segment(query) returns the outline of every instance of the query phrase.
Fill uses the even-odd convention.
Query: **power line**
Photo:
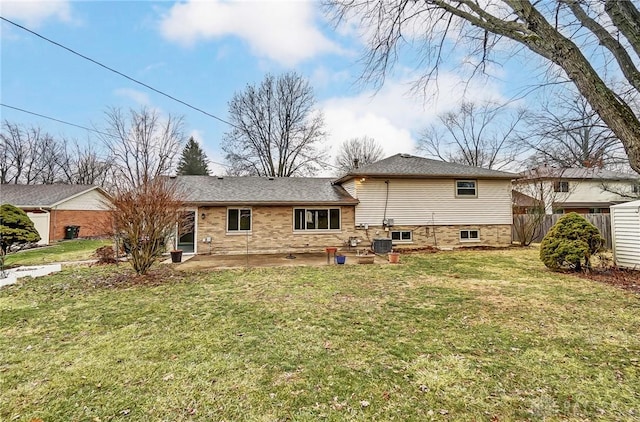
[[[31,111],[27,110],[17,107],[2,103],[0,103],[0,106],[8,108],[28,114],[36,116],[53,121],[67,125],[79,128],[91,132],[117,139],[121,139],[118,136],[104,132],[91,128],[59,119],[55,118]],[[209,162],[225,167],[231,167],[230,165],[213,161],[209,161]]]
[[[23,109],[18,107],[13,106],[2,103],[0,103],[0,106],[8,108],[43,118],[57,122],[67,125],[79,128],[105,136],[114,137],[114,135],[99,131],[95,129],[62,120],[41,114]]]
[[[8,19],[0,15],[0,19],[40,38],[69,52],[95,64],[101,67],[121,76],[131,81],[155,92],[177,102],[201,113],[240,130],[237,126],[227,121],[190,104],[162,91],[159,90],[147,84],[127,75],[100,62],[48,38],[19,24]]]

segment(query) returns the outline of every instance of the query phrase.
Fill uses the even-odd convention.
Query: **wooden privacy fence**
[[[612,245],[611,224],[611,218],[610,214],[585,214],[584,217],[598,229],[605,240],[605,245],[607,249],[611,249]],[[561,214],[555,214],[551,215],[545,215],[542,220],[540,229],[532,242],[536,243],[540,242],[553,225],[564,215]],[[526,224],[528,223],[527,219],[532,220],[540,217],[538,216],[525,214],[514,215],[514,224],[512,227],[512,238],[514,242],[520,242],[517,231],[515,228],[518,224]]]

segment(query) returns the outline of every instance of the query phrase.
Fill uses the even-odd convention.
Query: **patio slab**
[[[237,255],[196,255],[187,261],[179,264],[174,264],[176,269],[183,270],[219,269],[238,268],[252,268],[267,267],[290,266],[319,266],[336,265],[332,257],[327,264],[327,253],[296,253],[294,254],[259,254]],[[359,265],[356,254],[344,253],[347,258],[344,265]],[[374,260],[374,264],[389,264],[385,256],[375,256]]]

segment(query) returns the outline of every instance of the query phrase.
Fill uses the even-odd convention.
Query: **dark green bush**
[[[591,256],[601,250],[604,244],[604,240],[595,226],[590,223],[583,217],[576,213],[569,213],[558,220],[556,224],[551,228],[542,241],[540,251],[540,259],[547,267],[553,270],[571,269],[579,272],[584,268],[589,268]]]

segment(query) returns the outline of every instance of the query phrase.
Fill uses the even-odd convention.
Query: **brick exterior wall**
[[[293,206],[253,206],[252,211],[252,233],[226,233],[227,207],[200,207],[197,212],[198,220],[197,230],[198,254],[209,253],[209,245],[202,242],[207,236],[212,238],[211,252],[215,254],[231,254],[246,253],[247,249],[249,253],[323,252],[325,247],[337,247],[343,250],[347,250],[349,237],[357,237],[360,241],[358,248],[368,248],[373,238],[390,237],[390,233],[385,231],[383,227],[371,227],[367,230],[355,228],[355,208],[351,206],[341,206],[341,230],[328,232],[302,233],[293,231]],[[483,226],[422,226],[394,227],[390,230],[411,230],[413,234],[413,242],[408,244],[397,244],[394,248],[415,248],[427,246],[453,247],[485,245],[490,246],[505,246],[511,244],[511,225],[487,225]],[[463,229],[479,229],[479,241],[461,242],[459,232]],[[204,212],[205,218],[200,217]]]
[[[50,242],[64,239],[65,235],[65,226],[80,226],[79,237],[96,237],[109,235],[110,230],[109,217],[110,211],[99,211],[93,210],[89,211],[77,210],[52,210],[50,213]]]
[[[385,232],[382,227],[372,228],[370,227],[368,231],[377,230],[380,234],[373,237],[391,237],[390,231],[412,231],[412,243],[403,243],[399,242],[394,245],[394,249],[411,248],[418,248],[428,246],[434,246],[447,248],[452,247],[479,246],[509,246],[512,242],[512,225],[452,225],[450,226],[397,226],[391,227],[389,232]],[[460,236],[460,230],[478,230],[479,239],[471,241],[461,241]]]

